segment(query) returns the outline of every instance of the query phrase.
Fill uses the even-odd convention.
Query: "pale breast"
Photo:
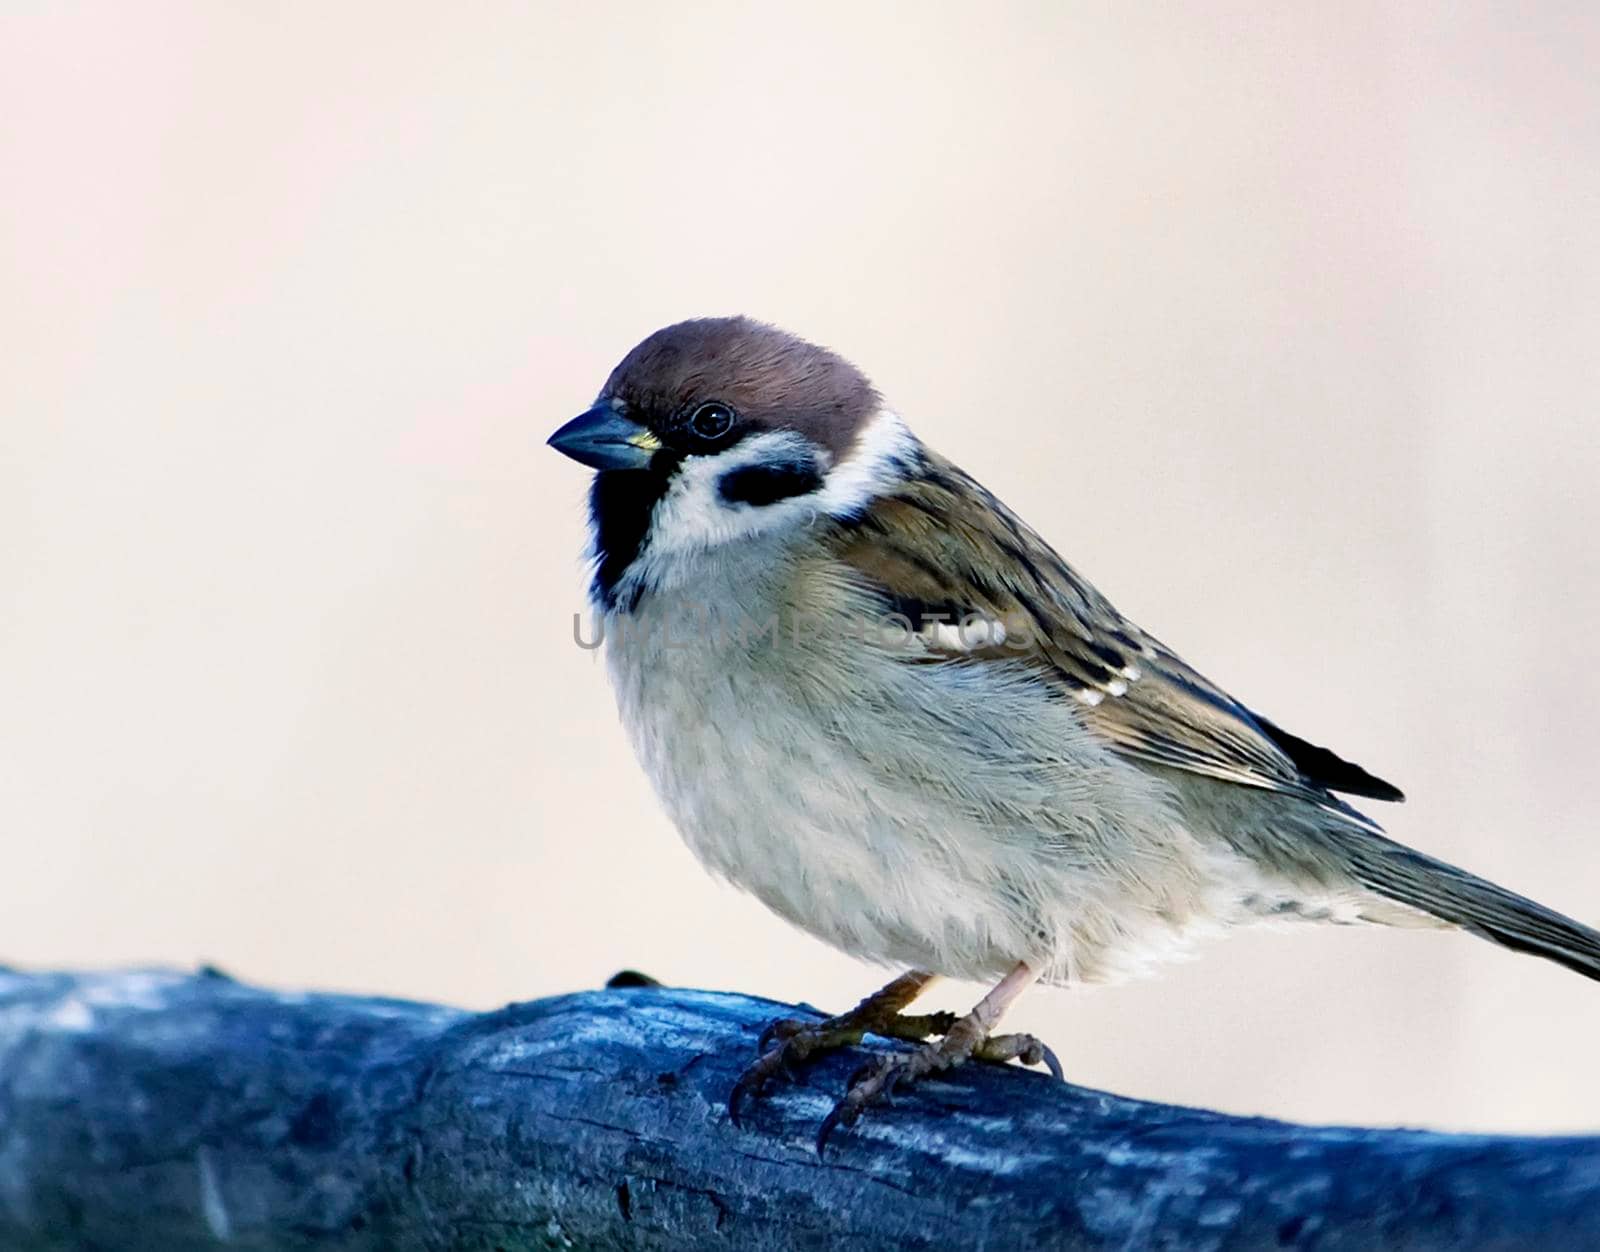
[[[992,978],[1024,958],[1050,966],[1054,980],[1117,979],[1174,950],[1217,918],[1215,856],[1179,827],[1161,784],[1106,752],[1060,703],[1040,701],[1025,679],[997,667],[911,664],[876,647],[839,616],[858,607],[809,590],[806,624],[783,616],[795,572],[779,563],[750,567],[716,593],[658,595],[607,623],[608,659],[624,723],[671,819],[703,863],[805,930],[861,958],[968,978]]]

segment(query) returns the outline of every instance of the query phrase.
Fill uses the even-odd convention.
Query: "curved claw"
[[[762,1084],[760,1079],[753,1083],[748,1082],[748,1074],[739,1079],[731,1090],[727,1103],[727,1110],[730,1121],[736,1128],[740,1126],[741,1108],[746,1098],[757,1092]]]
[[[757,1059],[749,1065],[737,1081],[729,1095],[727,1106],[730,1120],[736,1127],[740,1125],[740,1113],[745,1102],[750,1098],[760,1095],[777,1075],[799,1084],[804,1081],[800,1068],[817,1048],[817,1043],[809,1036],[820,1030],[818,1026],[798,1019],[781,1018],[773,1021],[763,1030],[758,1042]]]
[[[846,1099],[838,1102],[824,1118],[819,1128],[815,1141],[815,1150],[819,1160],[823,1157],[825,1146],[833,1130],[841,1124],[847,1128],[852,1125],[859,1115],[859,1111]]]
[[[853,1126],[872,1105],[889,1105],[901,1084],[917,1076],[908,1057],[894,1057],[881,1057],[860,1067],[849,1081],[845,1095],[837,1102],[823,1120],[816,1137],[816,1151],[820,1158],[831,1134],[836,1128]]]
[[[771,1073],[762,1063],[767,1059],[764,1055],[744,1071],[730,1092],[727,1103],[727,1110],[730,1121],[737,1129],[741,1124],[740,1118],[745,1101],[751,1097],[760,1095],[770,1081]]]
[[[1045,1065],[1056,1080],[1065,1081],[1064,1071],[1056,1053],[1039,1039],[1026,1035],[1026,1047],[1016,1055],[1016,1059],[1029,1066]]]
[[[805,1027],[806,1023],[790,1018],[777,1018],[768,1023],[758,1038],[756,1050],[758,1054],[766,1052],[774,1041],[791,1037]]]

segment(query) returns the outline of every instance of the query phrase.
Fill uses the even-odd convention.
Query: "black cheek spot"
[[[719,495],[725,502],[760,506],[769,505],[781,500],[810,493],[822,485],[822,477],[815,462],[809,459],[747,465],[724,474],[718,482]]]

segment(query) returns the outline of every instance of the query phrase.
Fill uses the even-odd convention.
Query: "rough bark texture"
[[[210,973],[0,974],[0,1249],[392,1248],[845,1249],[891,1248],[1575,1248],[1600,1246],[1600,1138],[1513,1138],[1297,1126],[1127,1100],[1014,1069],[973,1066],[902,1096],[894,1108],[835,1138],[821,1163],[811,1148],[816,1125],[862,1054],[840,1055],[751,1109],[744,1129],[731,1126],[722,1105],[762,1026],[785,1006],[739,996],[651,987],[567,995],[481,1015],[393,1000],[267,992]]]

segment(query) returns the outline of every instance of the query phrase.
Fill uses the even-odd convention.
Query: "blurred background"
[[[571,641],[582,598],[583,472],[542,445],[639,337],[682,316],[748,311],[835,347],[859,362],[928,441],[980,476],[1134,617],[1256,708],[1404,786],[1411,802],[1381,814],[1396,836],[1599,924],[1600,504],[1600,13],[1579,4],[997,5],[371,4],[7,5],[0,32],[0,960],[40,967],[212,960],[243,979],[489,1005],[598,985],[615,970],[844,1008],[885,976],[805,937],[702,873],[661,815],[621,735],[601,663]],[[1336,930],[1241,935],[1147,983],[1029,995],[1013,1020],[1054,1042],[1076,1081],[1143,1096],[1301,1119],[1520,1130],[1600,1129],[1600,986],[1463,936]],[[979,989],[951,984],[929,1002],[964,1009]]]

